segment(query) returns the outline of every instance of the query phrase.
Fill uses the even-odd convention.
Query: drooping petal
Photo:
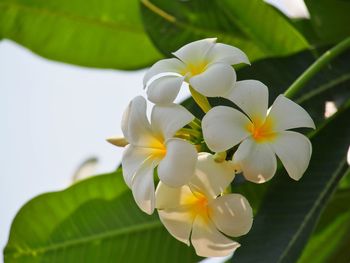
[[[158,210],[159,218],[170,234],[178,240],[188,245],[189,246],[190,244],[189,239],[192,227],[193,219],[191,213],[187,210],[183,208],[178,208],[180,209],[170,209]]]
[[[219,257],[226,256],[235,251],[240,245],[239,243],[228,238],[218,231],[215,226],[210,220],[209,218],[204,218],[197,216],[193,224],[192,230],[191,241],[196,251],[197,255],[204,257]]]
[[[214,156],[208,153],[198,153],[198,159],[196,167],[195,174],[191,179],[189,184],[191,188],[204,194],[208,199],[212,199],[224,192],[229,185],[233,180],[235,175],[234,170],[230,162],[226,162],[226,161],[219,163],[214,160]]]
[[[160,163],[158,167],[158,175],[161,181],[169,186],[174,187],[179,187],[187,183],[190,179],[193,176],[197,160],[197,153],[196,149],[193,145],[186,141],[178,138],[175,138],[167,140],[166,145],[166,155]]]
[[[132,179],[135,174],[144,161],[148,159],[152,154],[152,149],[143,147],[136,147],[132,145],[128,145],[123,153],[122,160],[123,174],[124,180],[129,187],[130,189],[131,187]]]
[[[151,127],[146,115],[146,110],[147,108],[146,101],[142,96],[137,96],[129,103],[128,107],[123,114],[121,127],[124,135],[128,142],[134,145],[143,146],[147,146],[153,144],[158,144],[157,139],[153,136]]]
[[[160,134],[165,139],[172,138],[176,132],[194,119],[194,116],[183,106],[172,103],[167,105],[155,105],[152,110],[151,117],[151,122],[152,128],[155,134]]]
[[[148,87],[147,92],[147,96],[150,101],[156,104],[168,104],[173,102],[177,96],[180,90],[182,84],[184,80],[184,77],[170,75],[168,76],[164,76],[157,79],[152,82]]]
[[[229,65],[222,63],[216,63],[207,67],[207,68],[203,73],[196,75],[189,80],[190,85],[197,91],[203,95],[207,97],[219,97],[223,96],[229,92],[233,87],[236,81],[236,74],[234,69]]]
[[[152,214],[154,210],[155,206],[155,192],[153,178],[153,173],[155,164],[151,158],[147,159],[149,160],[144,161],[133,177],[131,184],[133,186],[131,187],[134,198],[137,204],[141,210],[148,214]]]
[[[312,145],[307,137],[299,133],[291,131],[284,131],[277,134],[275,141],[271,142],[271,146],[281,161],[288,173],[290,177],[295,180],[299,180],[302,176],[306,170],[309,164],[311,156],[312,150]]]
[[[156,208],[159,209],[170,209],[177,208],[181,206],[192,205],[191,201],[195,202],[194,196],[188,185],[184,185],[180,187],[170,187],[161,182],[159,182],[156,191]]]
[[[243,172],[244,177],[249,181],[256,183],[263,183],[271,179],[276,172],[277,164],[275,154],[267,143],[258,143],[254,141],[250,136],[242,142],[233,156],[233,160],[235,164],[238,164]]]
[[[268,106],[268,88],[264,84],[259,81],[255,80],[245,80],[241,81],[237,81],[233,89],[231,89],[229,93],[223,96],[233,102],[247,114],[254,123],[254,124],[259,125],[263,123],[266,117]],[[262,123],[256,123],[260,121]]]
[[[297,128],[302,127],[306,127],[315,129],[315,125],[309,114],[300,106],[294,102],[282,95],[279,95],[276,99],[271,107],[270,111],[267,118],[270,118],[274,124],[273,130],[277,131],[281,131],[289,129]]]
[[[185,67],[184,63],[179,60],[180,59],[172,58],[168,58],[170,59],[166,59],[160,60],[153,65],[146,73],[143,79],[143,82],[144,88],[150,80],[152,78],[162,73],[178,73],[182,72]]]
[[[248,233],[251,228],[253,221],[253,214],[252,209],[250,205],[245,197],[239,194],[228,194],[219,197],[212,202],[209,207],[210,217],[218,229],[225,234],[231,236],[236,237],[244,235]]]
[[[192,42],[182,47],[172,54],[174,55],[182,61],[186,63],[187,64],[195,64],[204,60],[206,55],[208,52],[214,45],[216,41],[216,38],[206,38],[208,39],[204,39]]]
[[[205,141],[208,146],[212,151],[217,152],[226,151],[240,142],[249,135],[247,127],[251,122],[244,114],[230,107],[224,106],[218,106],[211,109],[204,117],[202,121],[202,126],[203,134]]]
[[[249,60],[245,53],[239,49],[230,45],[220,43],[216,43],[210,50],[207,55],[207,59],[212,63],[218,63],[216,62],[225,63],[229,65],[232,65],[241,63],[250,64]]]

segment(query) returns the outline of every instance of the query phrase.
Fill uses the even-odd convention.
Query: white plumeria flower
[[[193,120],[194,116],[182,106],[174,104],[170,104],[166,106],[154,106],[151,115],[151,123],[149,123],[146,114],[146,101],[143,97],[139,96],[132,100],[123,115],[122,122],[122,131],[129,144],[124,151],[122,159],[123,174],[125,182],[132,190],[136,202],[141,209],[148,214],[152,214],[155,206],[155,192],[153,178],[154,167],[158,166],[158,175],[161,181],[170,186],[174,187],[178,187],[187,183],[193,174],[197,160],[197,152],[195,146],[184,140],[173,137],[178,130]]]
[[[205,257],[210,257],[225,256],[231,253],[239,247],[239,243],[228,238],[224,234],[231,236],[236,237],[246,234],[251,229],[253,218],[252,209],[244,196],[237,194],[228,194],[220,196],[234,178],[234,173],[230,162],[217,163],[212,155],[208,153],[199,153],[195,174],[187,185],[177,188],[171,188],[160,182],[156,191],[156,205],[160,219],[171,235],[185,244],[190,245],[190,240],[196,251],[197,255]]]
[[[150,83],[147,91],[148,99],[156,104],[165,104],[173,102],[180,90],[183,81],[187,82],[199,93],[207,97],[218,97],[227,93],[233,86],[236,80],[236,74],[231,65],[242,63],[250,64],[247,56],[240,50],[232,46],[220,43],[216,43],[216,38],[210,38],[197,41],[187,44],[172,54],[178,58],[163,59],[159,61],[152,66],[146,74],[143,81],[145,87],[152,78],[162,73],[162,76]]]
[[[282,95],[278,96],[268,111],[268,90],[266,86],[259,81],[251,80],[246,80],[237,82],[235,88],[228,94],[225,97],[233,102],[242,109],[245,114],[237,110],[230,107],[222,106],[215,107],[208,112],[203,119],[202,123],[203,135],[208,147],[213,151],[218,152],[225,151],[240,143],[238,148],[233,157],[234,163],[241,168],[243,174],[247,180],[257,183],[262,183],[267,181],[272,178],[276,171],[277,163],[275,153],[277,155],[286,169],[290,177],[295,180],[299,180],[307,168],[311,157],[312,149],[311,143],[307,137],[297,132],[286,130],[301,127],[315,128],[314,122],[306,111],[300,106]]]

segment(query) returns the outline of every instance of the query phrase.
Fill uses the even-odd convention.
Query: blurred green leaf
[[[312,158],[308,169],[301,180],[297,182],[290,179],[284,170],[280,170],[272,182],[259,210],[259,212],[254,221],[253,227],[249,234],[240,240],[242,246],[233,257],[233,261],[241,263],[250,262],[277,262],[282,263],[291,262],[295,262],[298,258],[311,233],[319,215],[324,205],[331,196],[345,170],[347,169],[346,159],[346,155],[350,141],[350,124],[347,119],[350,113],[350,101],[348,101],[342,110],[340,110],[318,129],[312,138],[313,152]]]
[[[62,0],[58,1],[50,0],[43,1],[39,0],[0,0],[0,36],[13,40],[38,54],[47,58],[74,64],[91,67],[123,69],[138,69],[148,66],[162,57],[150,41],[144,31],[139,12],[139,4],[137,0],[128,1],[98,0],[77,1]]]
[[[251,61],[265,57],[287,55],[310,47],[307,42],[301,34],[281,15],[274,8],[260,0],[200,0],[184,1],[162,0],[141,0],[142,12],[146,29],[154,43],[165,55],[169,55],[181,46],[189,42],[200,39],[210,37],[218,37],[219,41],[236,46],[246,52]]]
[[[319,38],[323,40],[326,43],[334,43],[342,40],[350,35],[350,1],[338,0],[304,0],[307,6],[310,13],[311,18],[311,22]]]
[[[306,247],[298,263],[326,263],[331,262],[342,263],[346,263],[350,262],[350,208],[350,188],[346,189],[338,189],[327,206],[321,217],[316,229]],[[350,178],[350,169],[348,169],[345,176],[342,180],[342,182]]]
[[[4,252],[5,263],[16,262],[66,262],[146,262],[193,262],[199,260],[193,249],[174,239],[165,229],[158,219],[157,215],[149,216],[144,213],[136,206],[130,191],[125,184],[120,171],[115,173],[94,177],[76,184],[63,191],[41,195],[28,202],[18,213],[12,225],[9,240]]]

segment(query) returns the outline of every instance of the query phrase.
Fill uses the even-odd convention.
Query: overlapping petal
[[[272,148],[279,158],[288,172],[289,176],[295,180],[299,180],[302,176],[306,170],[310,161],[312,151],[312,147],[310,142],[308,138],[301,134],[296,132],[290,131],[284,131],[279,133],[275,140],[271,144]]]
[[[222,63],[216,63],[207,67],[203,73],[196,75],[189,80],[190,85],[197,91],[205,96],[210,97],[217,97],[222,96],[230,91],[234,85],[236,81],[236,74],[234,70],[230,65]]]
[[[249,60],[245,53],[239,49],[235,47],[226,44],[220,43],[216,43],[209,51],[206,56],[208,61],[212,63],[225,63],[229,65],[233,65],[242,63],[249,64],[250,64]]]
[[[246,138],[239,146],[233,157],[234,164],[238,164],[243,172],[244,177],[248,180],[252,182],[259,183],[263,183],[271,179],[275,173],[277,168],[277,163],[275,155],[268,143],[257,143],[251,138]]]
[[[195,190],[199,191],[206,195],[208,199],[212,199],[216,197],[220,194],[224,192],[229,185],[233,180],[235,175],[234,170],[231,163],[226,161],[219,163],[214,160],[214,156],[209,153],[199,153],[195,172],[195,176],[192,177],[189,183],[191,188]]]
[[[312,119],[308,113],[300,106],[294,102],[282,95],[279,95],[276,99],[271,107],[270,111],[267,118],[270,118],[274,124],[274,131],[281,131],[289,129],[297,128],[302,127],[306,127],[315,129],[315,125]]]
[[[246,127],[249,125],[250,121],[244,114],[230,107],[224,106],[218,106],[211,109],[204,117],[202,121],[202,125],[203,135],[206,142],[208,146],[211,150],[215,152],[219,152],[227,150],[241,142],[244,139],[250,135]]]
[[[155,105],[152,110],[151,117],[151,125],[154,133],[161,135],[165,139],[173,137],[177,131],[189,123],[194,119],[194,116],[185,108],[183,106],[171,103],[167,105]]]
[[[193,194],[191,190],[188,185],[186,185],[179,187],[170,187],[165,184],[161,182],[159,182],[159,183],[156,190],[156,208],[159,209],[172,209],[177,208],[182,206],[186,206],[191,203],[189,198],[187,198],[193,195]]]
[[[147,91],[147,96],[150,101],[156,104],[168,104],[173,102],[177,96],[180,90],[182,84],[184,80],[184,77],[180,76],[168,75],[170,76],[164,76],[159,78],[155,80],[148,86]]]
[[[172,54],[174,55],[182,61],[187,64],[192,64],[200,62],[205,58],[208,52],[214,45],[216,41],[216,38],[206,38],[208,39],[204,39],[192,42],[182,47]]]
[[[253,221],[253,213],[252,209],[250,205],[245,197],[239,194],[228,194],[219,197],[212,202],[209,207],[211,212],[210,217],[220,231],[230,236],[236,237],[244,235],[248,233],[251,228]]]

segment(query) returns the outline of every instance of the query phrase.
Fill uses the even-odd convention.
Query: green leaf
[[[91,67],[125,69],[138,69],[148,66],[162,57],[150,41],[144,31],[139,12],[139,5],[137,0],[126,1],[102,0],[74,0],[76,1],[64,0],[57,1],[53,0],[0,0],[0,35],[4,38],[11,39],[44,57],[51,59],[79,65]]]
[[[338,189],[327,206],[321,217],[316,229],[312,237],[305,248],[301,257],[297,263],[307,263],[311,262],[316,263],[326,263],[331,262],[342,263],[346,263],[350,262],[350,252],[349,248],[350,244],[350,212],[349,208],[350,200],[350,188],[346,189]],[[348,169],[345,176],[342,180],[350,178],[350,169]]]
[[[349,36],[350,32],[350,15],[349,17],[350,9],[350,1],[340,0],[306,0],[305,2],[307,6],[310,13],[311,18],[311,22],[319,38],[323,40],[323,42],[328,43],[334,43],[340,41]]]
[[[209,37],[218,37],[219,41],[236,46],[244,51],[252,61],[258,59],[265,57],[278,56],[290,54],[310,47],[307,42],[301,34],[277,11],[274,8],[260,0],[200,0],[184,1],[162,0],[141,0],[143,18],[145,23],[145,27],[155,45],[166,55],[168,55],[186,43],[196,40]]]
[[[276,262],[283,263],[296,261],[311,232],[324,205],[331,196],[345,170],[347,169],[346,158],[349,142],[350,124],[347,120],[350,113],[350,104],[348,100],[345,108],[339,111],[327,123],[317,130],[311,140],[313,145],[313,155],[308,169],[300,181],[296,182],[289,178],[287,174],[284,170],[280,171],[274,178],[264,199],[258,214],[255,218],[253,227],[249,234],[240,240],[242,246],[234,255],[233,260],[240,263],[251,262]]]
[[[200,259],[194,254],[193,249],[174,239],[165,229],[156,215],[150,216],[144,213],[136,206],[130,190],[126,187],[120,172],[94,177],[76,184],[64,191],[45,194],[35,198],[21,208],[12,225],[9,240],[4,252],[5,263],[16,262],[106,262],[193,262]]]

